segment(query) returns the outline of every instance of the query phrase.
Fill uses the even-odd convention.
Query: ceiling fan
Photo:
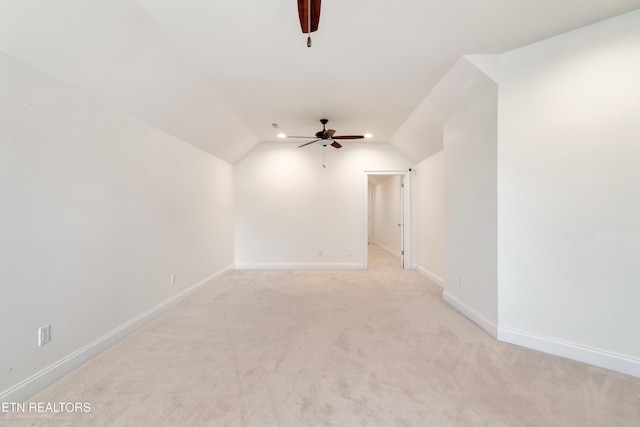
[[[287,136],[287,138],[317,138],[312,141],[303,144],[297,147],[300,148],[309,145],[315,142],[318,142],[325,147],[329,145],[337,149],[341,148],[343,146],[335,140],[346,140],[363,139],[366,137],[363,135],[340,135],[338,136],[334,135],[336,131],[332,129],[326,129],[326,124],[328,123],[328,119],[321,119],[320,121],[323,126],[322,130],[317,132],[314,137],[304,136]]]

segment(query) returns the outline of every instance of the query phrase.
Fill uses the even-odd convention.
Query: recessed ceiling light
[[[367,133],[363,136],[366,138],[371,138],[374,136],[370,133]]]
[[[278,133],[277,137],[280,138],[286,138],[286,134],[282,133]]]

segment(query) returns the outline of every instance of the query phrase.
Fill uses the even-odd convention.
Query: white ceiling
[[[299,29],[296,0],[0,0],[0,50],[55,76],[100,101],[166,131],[234,164],[261,142],[278,140],[271,123],[279,123],[281,130],[290,135],[311,135],[321,128],[318,119],[326,117],[337,134],[374,133],[374,141],[387,142],[461,55],[500,53],[640,7],[640,0],[323,0],[319,29],[313,36],[313,47],[306,48],[306,37]]]

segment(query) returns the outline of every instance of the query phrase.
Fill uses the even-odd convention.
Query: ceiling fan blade
[[[324,139],[331,139],[331,138],[334,134],[336,131],[332,129],[328,129],[324,131],[323,136]]]
[[[299,148],[309,145],[320,140],[321,139],[317,139],[306,143],[299,146],[297,147]]]
[[[341,148],[342,146],[342,145],[335,141],[330,144],[330,145],[337,149]]]
[[[318,28],[320,15],[321,4],[321,0],[298,0],[298,7],[299,17],[301,28],[303,33],[315,32]],[[309,17],[308,13],[309,5],[310,3],[311,21],[311,31],[309,31]]]
[[[341,136],[333,136],[332,139],[362,139],[366,138],[362,135],[345,135]]]

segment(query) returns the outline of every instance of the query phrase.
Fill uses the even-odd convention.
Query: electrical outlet
[[[353,255],[353,249],[348,249],[347,251],[348,257],[352,257]]]
[[[176,275],[175,273],[171,273],[170,276],[170,282],[172,285],[175,284],[176,280]]]
[[[461,276],[459,276],[458,279],[458,287],[462,288],[463,286],[463,280]]]
[[[51,338],[50,331],[50,325],[47,325],[38,329],[38,346],[41,346],[49,342]]]
[[[319,249],[318,251],[318,255],[321,256],[323,256],[323,249]]]

